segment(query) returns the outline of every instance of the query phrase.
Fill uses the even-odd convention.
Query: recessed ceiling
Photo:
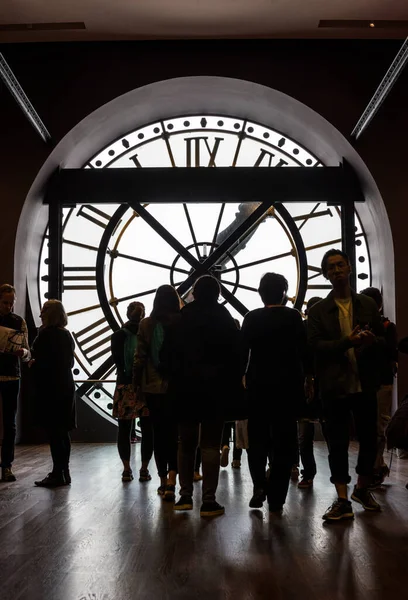
[[[408,21],[408,0],[109,0],[11,0],[0,0],[0,42],[62,41],[114,40],[193,38],[387,38],[401,39],[408,35],[408,27],[398,21]],[[332,22],[330,27],[318,27],[321,21]],[[76,28],[71,25],[82,23],[86,28]],[[333,21],[339,21],[338,28]],[[362,26],[355,26],[360,21]]]

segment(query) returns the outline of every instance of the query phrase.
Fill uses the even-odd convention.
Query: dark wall
[[[256,82],[276,89],[292,96],[321,114],[347,137],[401,45],[399,41],[257,41],[193,41],[114,43],[6,45],[0,48],[50,132],[55,143],[90,112],[119,95],[137,87],[161,80],[175,77],[205,75],[232,77]],[[407,216],[406,138],[408,131],[408,71],[405,71],[356,148],[371,171],[379,187],[386,205],[393,233],[396,258],[397,319],[401,336],[408,335],[408,280],[408,253],[405,248]],[[30,185],[49,152],[11,99],[7,90],[0,85],[0,119],[1,133],[0,156],[0,281],[13,281],[13,245],[20,212]],[[408,376],[403,375],[407,365],[401,360],[400,390],[408,389]]]

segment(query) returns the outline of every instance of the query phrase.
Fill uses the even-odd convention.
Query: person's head
[[[219,295],[221,290],[219,282],[216,278],[210,275],[204,275],[196,280],[192,291],[195,302],[196,301],[209,304],[213,304],[218,302]]]
[[[382,295],[379,289],[374,287],[369,287],[360,292],[362,293],[361,294],[365,295],[371,298],[375,301],[379,311],[381,312],[383,307],[383,300]]]
[[[318,302],[323,299],[320,297],[313,297],[309,299],[306,305],[306,308],[304,312],[304,315],[307,316],[311,308]]]
[[[264,306],[286,304],[286,300],[288,288],[288,281],[283,275],[276,273],[266,273],[261,278],[258,290]]]
[[[159,321],[164,321],[170,316],[180,312],[180,298],[174,287],[166,284],[161,286],[157,289],[153,304],[153,308],[150,316]]]
[[[140,302],[134,301],[129,304],[127,308],[127,319],[134,322],[138,323],[139,322],[144,318],[145,314],[145,306]]]
[[[5,316],[12,312],[14,305],[16,297],[16,290],[12,285],[8,284],[0,285],[0,316]]]
[[[329,249],[324,255],[321,264],[322,272],[325,278],[329,280],[333,287],[342,287],[349,282],[349,278],[351,273],[351,265],[347,254],[341,250],[337,249]]]
[[[67,326],[68,320],[64,307],[61,301],[55,299],[51,299],[45,302],[41,310],[40,316],[44,327],[57,327],[64,328]]]

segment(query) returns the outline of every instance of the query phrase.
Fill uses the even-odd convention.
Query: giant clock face
[[[69,317],[69,327],[76,340],[76,361],[74,374],[88,398],[108,416],[114,388],[114,369],[110,360],[110,336],[126,319],[127,304],[136,299],[144,303],[149,314],[157,287],[167,282],[178,288],[191,272],[191,266],[169,242],[127,205],[80,205],[64,210],[63,235],[63,302]],[[246,311],[261,306],[257,290],[262,273],[273,271],[284,274],[289,282],[289,304],[301,309],[309,297],[327,295],[330,287],[320,272],[321,257],[328,248],[341,246],[341,230],[340,209],[320,203],[292,203],[273,206],[261,222],[246,232],[212,270],[233,296],[227,305],[233,316],[241,320]],[[216,115],[197,115],[154,122],[115,141],[92,158],[83,168],[115,168],[251,166],[261,168],[308,166],[318,168],[323,164],[305,148],[278,132],[251,121]],[[164,195],[162,203],[145,207],[158,223],[186,248],[200,262],[208,257],[255,208],[258,204],[198,204],[166,204]],[[371,279],[368,246],[357,214],[355,221],[356,232],[357,280],[360,288],[370,286]],[[45,236],[39,270],[39,288],[40,304],[47,298],[48,249]]]

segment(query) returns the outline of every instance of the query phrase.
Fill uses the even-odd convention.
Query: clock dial
[[[102,410],[109,413],[114,387],[114,371],[110,355],[110,336],[126,319],[126,307],[131,300],[139,299],[150,313],[155,291],[160,284],[170,283],[176,287],[182,284],[198,264],[206,260],[258,206],[257,202],[243,204],[201,203],[167,204],[164,193],[163,203],[145,206],[136,211],[127,205],[80,205],[64,210],[63,233],[63,301],[69,317],[69,327],[76,340],[76,361],[74,373],[84,394]],[[328,248],[341,246],[341,214],[339,208],[320,203],[292,203],[284,205],[276,204],[211,266],[211,272],[220,279],[226,303],[233,316],[241,320],[246,311],[259,306],[257,290],[260,278],[267,270],[283,273],[289,281],[289,304],[301,309],[310,296],[326,296],[330,287],[320,271],[321,258]],[[318,168],[323,163],[294,140],[252,121],[217,115],[197,115],[154,122],[114,141],[88,161],[84,168],[215,167],[253,166],[257,168],[306,166]],[[355,215],[356,234],[357,278],[359,289],[369,285],[371,280],[368,247],[360,221]],[[38,292],[42,303],[47,296],[48,247],[46,234],[40,261]],[[189,289],[182,293],[188,301]]]

